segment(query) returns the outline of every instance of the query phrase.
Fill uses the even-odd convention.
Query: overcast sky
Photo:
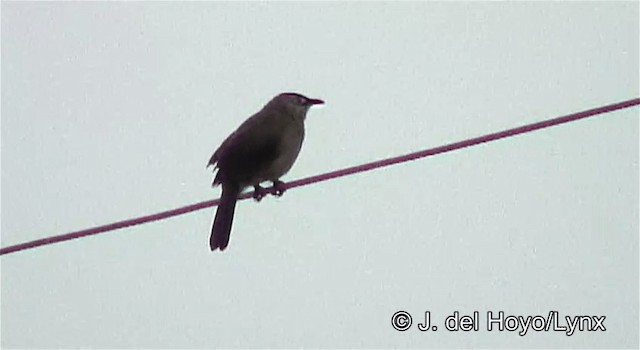
[[[280,198],[239,202],[228,250],[211,252],[207,243],[215,207],[123,230],[1,256],[1,347],[6,348],[240,348],[252,347],[387,348],[638,348],[638,111],[637,107],[474,147],[292,190]],[[240,123],[281,91],[295,91],[327,101],[308,112],[306,139],[299,158],[285,181],[440,145],[639,96],[638,58],[638,2],[442,3],[155,2],[151,3],[2,2],[1,240],[2,247],[217,198],[221,189],[211,187],[212,173],[204,167],[212,152]],[[525,317],[559,312],[561,326],[566,315],[605,316],[606,331],[548,332],[487,331],[487,311]],[[480,314],[478,332],[446,331],[444,320],[455,311]],[[414,325],[403,333],[392,328],[391,316],[401,309],[414,316]],[[439,330],[422,332],[416,328],[428,310]]]

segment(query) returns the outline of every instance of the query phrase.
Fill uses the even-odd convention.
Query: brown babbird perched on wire
[[[249,186],[254,186],[254,198],[259,201],[267,192],[259,184],[265,181],[272,181],[277,197],[285,191],[279,178],[289,171],[299,154],[304,137],[304,123],[307,112],[311,106],[325,103],[321,100],[309,98],[297,93],[281,93],[268,102],[263,108],[240,125],[232,134],[227,137],[213,154],[207,165],[218,169],[212,185],[222,184],[222,194],[211,229],[210,246],[212,251],[216,249],[224,250],[228,245],[237,198],[243,189]]]

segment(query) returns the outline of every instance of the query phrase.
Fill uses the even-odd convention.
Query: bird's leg
[[[258,184],[257,184],[255,185],[254,186],[254,191],[253,196],[254,200],[258,201],[259,202],[267,193],[267,191],[262,187]]]
[[[283,195],[286,190],[285,183],[279,180],[275,180],[274,182],[273,180],[273,185],[274,191],[275,189],[274,195],[279,197]]]

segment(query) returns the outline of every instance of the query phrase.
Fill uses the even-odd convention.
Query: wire
[[[632,107],[640,104],[640,98],[636,98],[559,117],[498,132],[404,155],[372,162],[330,172],[293,181],[283,184],[282,188],[288,189],[307,185],[357,173],[371,170],[438,154],[460,149],[549,127],[618,110]],[[205,201],[158,213],[64,234],[36,240],[2,248],[0,248],[0,256],[19,251],[106,232],[153,221],[164,219],[213,206],[218,205],[220,200]],[[240,194],[239,199],[246,199],[252,197],[252,192]],[[273,194],[275,190],[271,187],[265,190]]]

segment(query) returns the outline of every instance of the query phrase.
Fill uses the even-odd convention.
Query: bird
[[[267,194],[266,190],[259,185],[267,180],[273,183],[274,194],[279,197],[285,192],[284,183],[279,179],[290,170],[299,154],[305,134],[304,123],[308,111],[312,105],[324,104],[324,100],[312,98],[293,92],[283,92],[274,97],[259,111],[246,120],[220,144],[208,161],[207,168],[213,166],[216,172],[212,186],[222,185],[221,197],[211,229],[210,244],[211,251],[218,249],[222,252],[228,246],[237,198],[244,189],[250,186],[254,187],[253,199],[259,201]]]

